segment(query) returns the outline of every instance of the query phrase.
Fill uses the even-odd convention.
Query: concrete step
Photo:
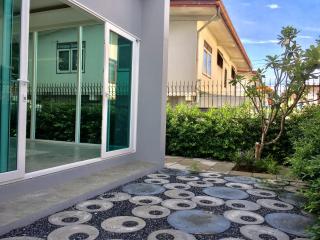
[[[26,226],[41,218],[45,217],[51,214],[62,210],[87,199],[103,193],[121,185],[125,183],[136,179],[159,169],[159,165],[149,163],[140,161],[133,161],[132,163],[120,165],[92,175],[73,180],[57,186],[43,190],[29,193],[14,199],[7,201],[0,202],[0,236],[14,229]]]

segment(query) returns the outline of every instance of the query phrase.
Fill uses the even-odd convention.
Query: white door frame
[[[102,123],[102,131],[101,138],[102,136],[101,147],[101,158],[105,159],[107,158],[134,153],[136,150],[137,121],[138,101],[138,92],[139,70],[139,56],[140,40],[118,27],[106,21],[105,28],[105,46],[104,73],[103,96]],[[131,91],[131,98],[130,121],[130,133],[129,148],[107,152],[107,146],[108,112],[109,85],[109,49],[110,41],[109,39],[110,35],[110,31],[114,32],[124,37],[132,42],[132,68]]]
[[[9,172],[4,173],[0,173],[0,183],[9,181],[21,178],[23,178],[25,173],[25,156],[26,134],[26,122],[27,98],[28,76],[28,55],[29,33],[29,18],[30,0],[22,0],[21,4],[21,18],[20,25],[21,23],[20,42],[20,70],[19,74],[20,78],[18,79],[19,83],[19,91],[18,114],[18,121],[17,130],[18,134],[17,139],[17,170]]]

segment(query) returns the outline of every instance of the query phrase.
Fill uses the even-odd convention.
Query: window
[[[234,81],[236,77],[236,72],[234,67],[232,67],[231,70],[231,77]]]
[[[223,60],[224,62],[223,58],[223,54],[219,51],[218,50],[217,59],[217,65],[221,68],[223,68]]]
[[[76,73],[78,68],[78,43],[76,42],[65,42],[63,43],[57,43],[57,73]],[[86,71],[85,70],[85,52],[86,44],[87,43],[83,42],[82,53],[83,56],[82,61],[82,72]]]
[[[228,73],[227,69],[225,69],[224,78],[224,88],[228,87],[227,86],[228,74]]]
[[[212,49],[210,45],[205,41],[204,42],[203,60],[203,74],[210,78],[211,78],[212,70],[211,71],[212,61]]]

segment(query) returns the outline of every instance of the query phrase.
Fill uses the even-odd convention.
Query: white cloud
[[[268,8],[273,9],[277,9],[281,7],[277,4],[274,3],[272,4],[267,5]]]
[[[276,44],[280,41],[276,40],[257,40],[249,39],[243,38],[245,39],[241,39],[242,43],[245,44]]]

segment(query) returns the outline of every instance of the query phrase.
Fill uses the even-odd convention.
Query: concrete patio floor
[[[218,240],[235,239],[266,240],[281,240],[306,239],[310,236],[305,229],[312,224],[313,218],[301,210],[303,198],[296,194],[302,183],[282,180],[271,180],[242,176],[238,176],[210,171],[204,171],[198,174],[191,174],[180,166],[176,168],[172,165],[154,174],[148,175],[135,181],[83,202],[57,213],[41,219],[28,226],[14,230],[3,236],[0,239],[12,239],[37,240],[41,239],[58,240],[70,239],[75,240],[85,239],[94,240],[119,239],[132,240]],[[214,166],[208,166],[210,169]]]

